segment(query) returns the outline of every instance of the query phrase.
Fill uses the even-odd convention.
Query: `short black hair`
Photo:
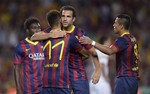
[[[129,15],[125,14],[121,14],[117,16],[119,18],[119,22],[118,20],[119,24],[122,24],[123,25],[125,29],[129,30],[130,29],[131,21],[131,17]]]
[[[37,17],[32,17],[34,16],[27,18],[24,23],[24,27],[25,29],[29,29],[31,25],[31,24],[36,23],[40,23],[40,22]]]
[[[46,17],[50,26],[52,27],[56,24],[58,23],[61,18],[60,12],[57,10],[50,10],[46,15]]]
[[[63,6],[60,10],[61,15],[62,13],[62,11],[65,10],[69,10],[73,12],[73,15],[71,16],[76,17],[76,11],[74,7],[69,5],[65,5],[67,6]]]

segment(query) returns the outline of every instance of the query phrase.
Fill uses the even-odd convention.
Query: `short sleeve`
[[[121,51],[127,48],[128,44],[127,40],[125,38],[121,37],[119,37],[115,42],[113,45],[114,46],[119,50],[117,51]]]
[[[13,64],[21,64],[22,58],[21,50],[20,47],[21,49],[20,45],[17,45],[15,48],[15,50],[13,60]]]

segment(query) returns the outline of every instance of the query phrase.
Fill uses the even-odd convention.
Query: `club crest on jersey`
[[[28,55],[30,59],[37,60],[44,60],[45,58],[44,57],[44,53],[31,53]]]

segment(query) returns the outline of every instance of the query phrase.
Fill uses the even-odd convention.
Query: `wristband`
[[[94,46],[95,46],[96,42],[94,41],[93,40],[91,45]]]

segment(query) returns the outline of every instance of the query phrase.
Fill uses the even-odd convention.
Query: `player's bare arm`
[[[95,71],[92,77],[92,83],[94,84],[98,83],[98,82],[100,78],[101,73],[100,64],[98,58],[98,56],[96,52],[94,47],[90,49],[89,52],[91,54],[95,68]]]
[[[88,37],[86,36],[82,36],[84,37],[80,37],[79,42],[82,44],[91,44],[92,45],[99,50],[108,55],[111,55],[117,52],[117,48],[116,47],[112,45],[113,46],[108,46],[100,44],[92,40]]]
[[[41,32],[35,33],[31,38],[31,40],[36,41],[41,40],[45,40],[51,38],[55,38],[64,37],[66,34],[66,32],[55,31],[55,32],[46,33],[42,31]]]
[[[16,86],[16,91],[17,89],[16,93],[17,92],[16,94],[23,94],[23,91],[21,90],[20,77],[20,65],[14,65],[14,74]]]

